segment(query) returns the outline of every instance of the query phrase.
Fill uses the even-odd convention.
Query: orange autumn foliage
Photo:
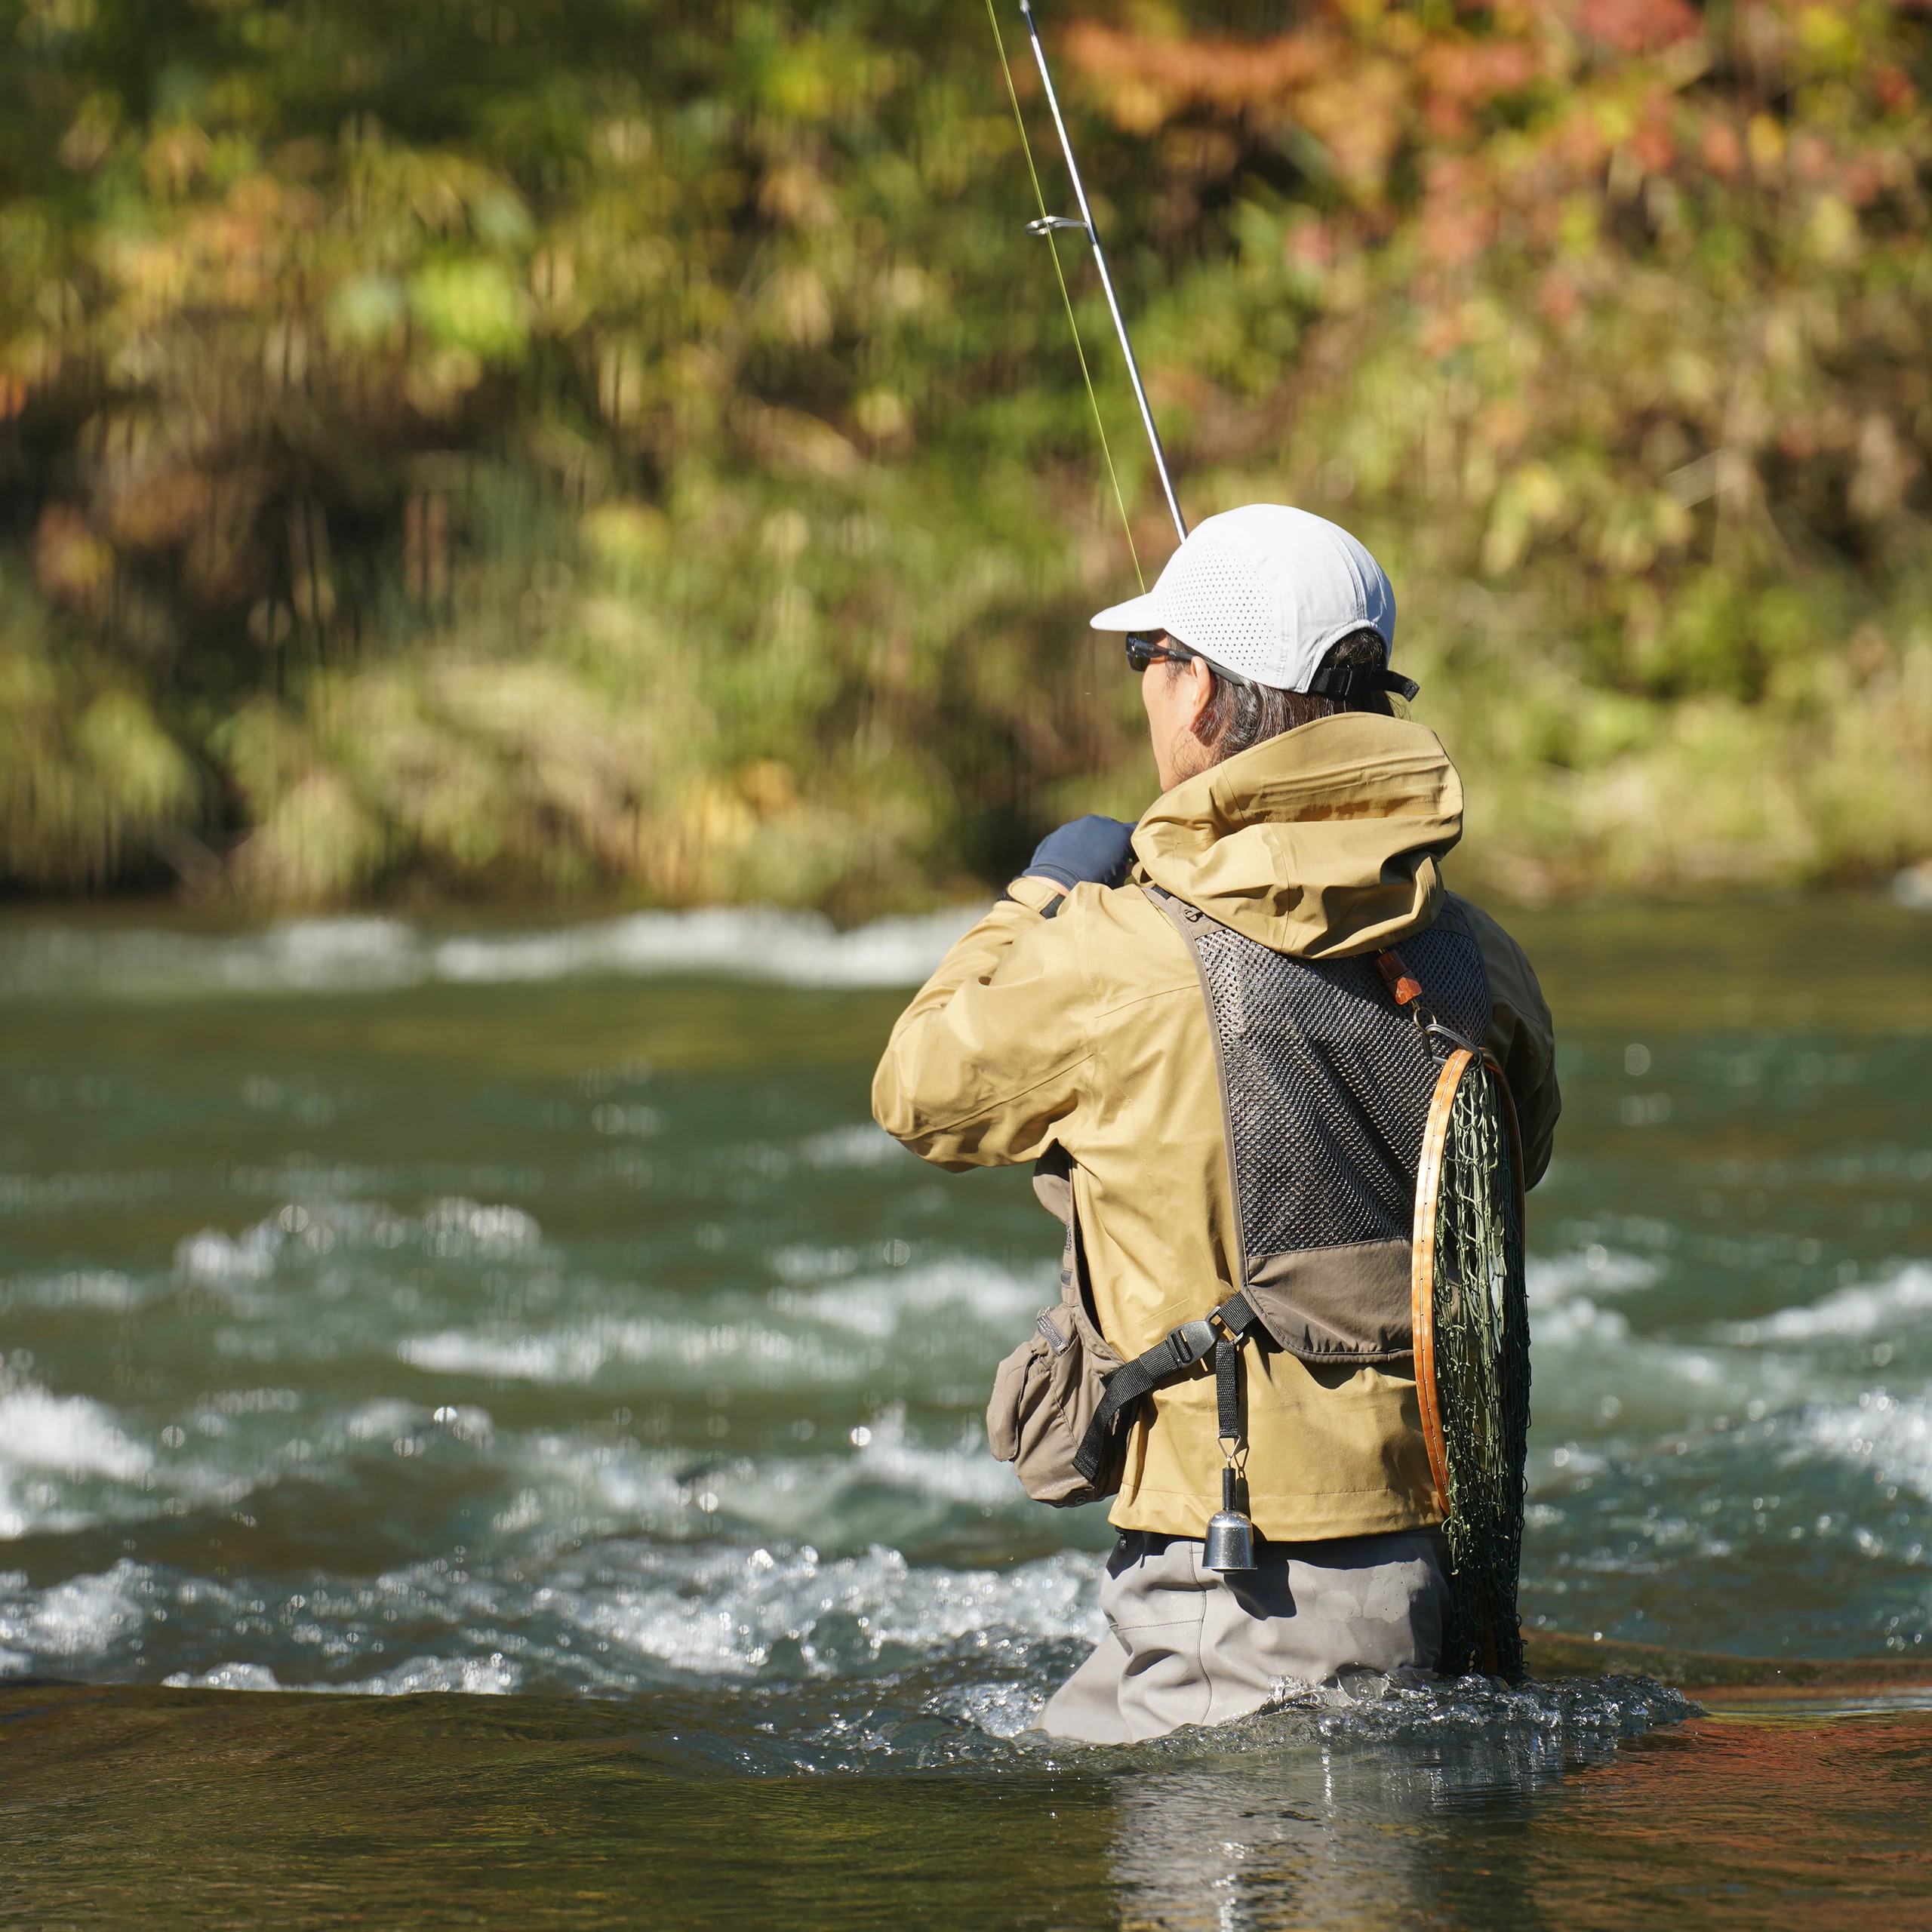
[[[1132,582],[1048,266],[982,9],[957,0],[506,0],[478,14],[343,0],[294,13],[263,0],[0,0],[0,881],[54,888],[174,880],[259,903],[345,900],[391,890],[779,898],[857,913],[997,878],[1059,815],[1143,805],[1148,780],[1131,690],[1097,673],[1083,617]],[[1258,498],[1301,502],[1357,528],[1396,577],[1404,657],[1478,801],[1462,864],[1525,894],[1879,876],[1932,854],[1932,126],[1927,15],[1893,0],[1506,0],[1496,8],[1315,0],[1288,17],[1241,1],[1047,0],[1046,32],[1189,514]],[[1146,565],[1168,540],[1088,264],[1066,257]],[[1025,62],[1018,75],[1049,195],[1066,194]]]

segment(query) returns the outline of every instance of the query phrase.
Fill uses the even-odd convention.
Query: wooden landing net
[[[1414,1229],[1412,1311],[1420,1408],[1449,1551],[1452,1597],[1441,1669],[1445,1677],[1477,1670],[1515,1682],[1525,1672],[1517,1598],[1524,1506],[1530,1370],[1524,1253],[1521,1152],[1514,1109],[1500,1067],[1487,1057],[1458,1048],[1443,1066],[1433,1096],[1420,1161]]]

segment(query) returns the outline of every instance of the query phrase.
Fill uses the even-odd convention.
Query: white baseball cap
[[[1395,614],[1393,590],[1386,574],[1361,542],[1331,521],[1292,506],[1254,503],[1209,517],[1197,526],[1171,555],[1152,590],[1098,613],[1090,622],[1097,631],[1163,632],[1217,666],[1260,685],[1305,693],[1329,648],[1364,628],[1375,630],[1392,649]]]

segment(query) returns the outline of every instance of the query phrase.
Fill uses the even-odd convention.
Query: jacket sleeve
[[[914,1152],[951,1171],[1034,1161],[1054,1141],[1057,1128],[1080,1103],[1093,1047],[1092,1005],[1081,968],[1078,918],[1066,917],[1079,897],[1101,888],[1078,887],[1054,920],[1043,919],[1038,908],[1057,895],[1024,879],[957,943],[895,1025],[872,1084],[872,1109],[878,1123]]]
[[[1460,901],[1479,945],[1492,994],[1492,1017],[1487,1048],[1502,1067],[1517,1111],[1523,1145],[1525,1187],[1534,1187],[1549,1165],[1561,1102],[1555,1063],[1555,1041],[1552,1018],[1533,969],[1521,949],[1496,921],[1466,900]]]

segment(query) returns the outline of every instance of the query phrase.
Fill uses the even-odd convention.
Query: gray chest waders
[[[1147,888],[1194,958],[1214,1037],[1229,1164],[1240,1232],[1237,1292],[1111,1374],[1075,1460],[1081,1475],[1094,1482],[1149,1395],[1214,1356],[1219,1436],[1224,1458],[1222,1506],[1209,1522],[1203,1566],[1220,1573],[1254,1568],[1254,1529],[1247,1511],[1243,1351],[1277,1348],[1312,1364],[1349,1367],[1401,1364],[1411,1358],[1411,1239],[1418,1168],[1442,1038],[1481,1041],[1490,1026],[1491,993],[1476,940],[1454,900],[1426,932],[1404,938],[1400,953],[1312,961],[1274,952],[1155,888]]]

